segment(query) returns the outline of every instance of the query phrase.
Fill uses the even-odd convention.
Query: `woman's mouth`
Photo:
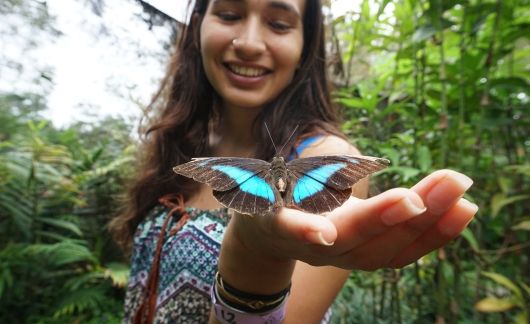
[[[235,74],[246,77],[259,77],[264,75],[270,72],[269,70],[261,68],[250,67],[246,67],[234,64],[225,64],[225,65],[229,70]]]

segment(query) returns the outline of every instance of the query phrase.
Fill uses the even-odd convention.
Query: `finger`
[[[271,225],[274,232],[281,237],[288,239],[293,239],[319,245],[329,246],[333,245],[337,237],[337,230],[334,224],[324,216],[306,213],[298,210],[286,208],[282,208],[272,221]]]
[[[402,188],[395,188],[373,197],[369,199],[363,200],[352,197],[346,203],[329,214],[328,218],[333,221],[339,232],[339,237],[344,239],[341,242],[345,249],[349,249],[385,232],[394,225],[419,215],[425,211],[425,207],[421,199],[416,193],[411,190]],[[344,252],[339,250],[336,252]]]
[[[440,170],[426,177],[411,189],[418,191],[417,192],[427,203],[428,208],[426,212],[420,216],[401,223],[391,228],[383,235],[377,237],[363,244],[351,257],[361,260],[361,265],[362,269],[368,269],[375,266],[375,268],[383,266],[406,248],[435,224],[449,208],[454,205],[471,185],[472,180],[461,174],[450,170]]]
[[[384,267],[393,259],[402,252],[430,228],[418,227],[411,221],[401,223],[389,229],[382,235],[377,236],[359,246],[346,257],[352,259],[358,260],[357,268],[368,271]],[[446,220],[445,216],[437,216],[432,214],[430,215],[422,215],[418,217],[430,217],[429,221],[435,222],[437,219],[441,222]],[[422,222],[423,226],[427,222]]]
[[[418,193],[425,203],[427,210],[422,216],[408,221],[407,226],[410,233],[416,232],[416,237],[412,236],[408,236],[409,242],[403,240],[404,246],[408,245],[418,236],[438,221],[440,217],[456,203],[464,194],[469,188],[473,182],[470,178],[462,174],[452,170],[445,169],[436,171],[424,178],[417,184],[410,189]]]
[[[426,177],[413,187],[411,189],[419,194],[424,200],[429,212],[437,214],[442,214],[446,211],[470,188],[474,181],[465,175],[455,171],[447,169],[436,171]]]
[[[388,265],[391,267],[402,267],[413,262],[428,253],[440,247],[445,245],[461,233],[471,221],[478,210],[478,206],[463,198],[450,208],[436,224],[427,230],[392,260]]]

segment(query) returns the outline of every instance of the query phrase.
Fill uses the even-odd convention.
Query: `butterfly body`
[[[287,166],[283,157],[274,157],[271,163],[270,169],[270,173],[272,181],[275,185],[276,189],[281,193],[285,192],[288,181],[289,176]]]
[[[330,211],[339,206],[351,195],[351,187],[359,180],[370,174],[386,167],[389,162],[385,159],[363,156],[354,156],[338,155],[336,156],[321,156],[297,159],[287,162],[281,157],[274,157],[270,163],[265,161],[256,159],[228,157],[196,158],[187,163],[179,165],[173,168],[176,173],[209,185],[213,190],[214,197],[223,205],[245,214],[265,214],[276,208],[283,207],[297,208],[313,213],[320,213]]]

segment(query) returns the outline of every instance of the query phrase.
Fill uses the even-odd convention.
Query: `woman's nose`
[[[261,28],[258,21],[254,20],[251,20],[243,27],[244,31],[239,37],[233,39],[232,44],[233,45],[237,55],[244,59],[252,59],[262,54],[266,49],[266,45]]]

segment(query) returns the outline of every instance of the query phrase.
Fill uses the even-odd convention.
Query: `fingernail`
[[[457,172],[452,172],[445,177],[434,186],[428,194],[426,200],[429,210],[436,214],[444,213],[460,196],[456,197],[447,193],[458,191],[464,192],[472,186],[473,180],[465,175]],[[455,188],[456,184],[459,188]]]
[[[326,241],[321,231],[313,231],[315,232],[310,232],[306,234],[306,239],[312,243],[313,243],[326,246],[331,246],[335,243]]]
[[[448,222],[450,221],[444,222],[443,218],[438,225],[439,230],[443,234],[451,237],[457,235],[473,220],[473,216],[464,223],[455,223],[454,221]],[[478,211],[479,207],[475,204],[465,199],[461,199],[458,204],[460,208],[464,209],[468,209],[470,214],[474,214]]]
[[[456,179],[465,190],[469,189],[472,185],[473,184],[473,180],[467,176],[461,173],[456,172],[455,171],[454,176]]]
[[[421,214],[426,211],[426,207],[417,205],[410,198],[406,197],[394,204],[385,210],[381,215],[381,219],[384,224],[391,226],[397,224],[406,220],[410,218]]]

